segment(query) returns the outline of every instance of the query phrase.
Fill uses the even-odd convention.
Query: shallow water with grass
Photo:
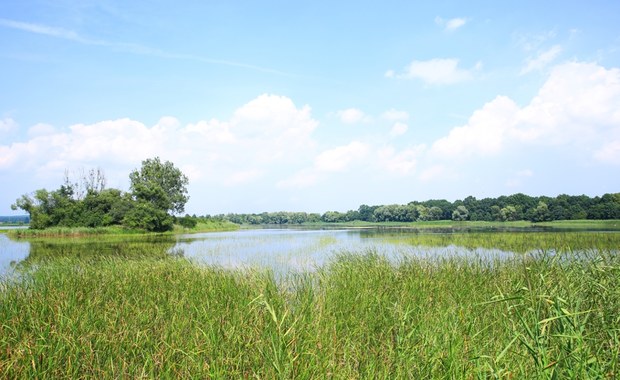
[[[0,285],[0,378],[347,378],[576,378],[618,378],[620,374],[620,237],[619,233],[522,231],[517,232],[377,230],[258,230],[197,235],[146,237],[4,240],[0,235],[0,258],[13,252]]]

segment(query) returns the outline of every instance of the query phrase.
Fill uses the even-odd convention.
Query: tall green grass
[[[200,222],[193,228],[185,228],[179,225],[174,225],[173,231],[162,233],[150,233],[144,230],[127,228],[122,226],[92,227],[54,227],[43,229],[31,229],[27,228],[21,229],[7,229],[2,232],[14,238],[43,238],[66,237],[89,237],[112,236],[116,235],[125,237],[129,235],[159,235],[185,233],[192,233],[237,230],[239,226],[231,222],[219,220],[209,220]]]
[[[524,253],[534,251],[545,251],[590,250],[594,249],[601,250],[618,249],[620,245],[620,234],[607,232],[525,232],[465,232],[443,233],[425,233],[413,234],[405,232],[389,234],[385,233],[377,235],[379,239],[393,244],[432,247],[446,247],[451,245],[473,249],[479,248],[496,249],[518,253]],[[369,231],[370,236],[375,232]]]
[[[318,272],[289,277],[279,284],[268,271],[234,271],[196,266],[182,258],[138,255],[122,258],[107,256],[91,261],[65,256],[25,269],[22,282],[0,281],[0,377],[7,378],[305,378],[615,378],[619,377],[620,337],[620,258],[615,250],[573,252],[569,249],[495,262],[454,258],[426,260],[403,257],[397,265],[376,252],[344,253]]]

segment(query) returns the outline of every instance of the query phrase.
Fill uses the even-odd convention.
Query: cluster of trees
[[[125,192],[112,188],[106,188],[106,181],[104,173],[99,169],[80,174],[76,180],[71,180],[67,171],[63,185],[59,189],[51,191],[43,189],[22,196],[11,206],[13,210],[21,209],[27,212],[30,218],[30,228],[41,229],[52,227],[99,227],[117,225],[153,231],[166,231],[172,229],[175,219],[174,215],[183,212],[185,204],[188,200],[187,190],[188,178],[169,161],[163,162],[158,157],[142,161],[141,169],[130,172],[130,192]]]
[[[534,197],[519,193],[514,195],[480,199],[471,196],[454,202],[443,200],[416,201],[401,205],[396,204],[375,206],[361,205],[358,209],[345,212],[329,211],[322,214],[299,212],[278,212],[255,214],[227,214],[220,217],[237,224],[295,224],[319,222],[329,223],[358,221],[379,222],[407,222],[440,220],[505,221],[527,220],[534,222],[579,219],[620,219],[620,193],[608,194],[591,198],[585,195],[571,196],[563,194],[556,197]]]

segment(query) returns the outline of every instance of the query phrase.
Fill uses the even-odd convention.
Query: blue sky
[[[497,197],[520,192],[532,195],[585,194],[593,196],[620,190],[620,3],[615,1],[426,2],[402,1],[363,2],[217,1],[8,0],[0,2],[0,214],[13,214],[9,207],[19,196],[39,188],[56,189],[61,185],[65,170],[74,173],[98,167],[105,171],[109,187],[128,189],[128,173],[147,158],[159,156],[181,168],[190,178],[190,200],[185,209],[191,214],[275,211],[345,211],[363,204],[406,203],[413,200]]]

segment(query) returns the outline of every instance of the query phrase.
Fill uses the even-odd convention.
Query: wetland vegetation
[[[8,229],[0,237],[0,378],[445,378],[618,378],[620,374],[620,193],[591,198],[586,196],[530,197],[522,194],[477,200],[471,196],[462,201],[431,200],[403,205],[361,206],[355,211],[314,214],[289,212],[179,217],[187,200],[187,178],[170,163],[155,158],[144,161],[141,169],[130,173],[131,192],[105,188],[105,178],[99,170],[91,171],[53,191],[42,189],[18,199],[13,207],[30,213],[30,229]],[[307,229],[238,229],[240,225],[305,225]]]
[[[15,275],[0,280],[0,378],[121,377],[310,378],[618,378],[620,350],[620,259],[618,255],[620,236],[617,232],[525,232],[464,232],[355,229],[344,246],[334,245],[343,231],[278,231],[283,246],[295,250],[295,236],[314,236],[318,247],[334,246],[331,257],[312,270],[288,271],[284,276],[268,266],[197,265],[196,259],[179,248],[193,235],[120,235],[80,238],[32,238],[19,241],[30,246],[30,254],[14,266]],[[245,237],[249,248],[270,236],[270,231],[240,231],[202,236],[224,252],[223,237],[237,243]],[[418,256],[407,253],[409,247],[421,252],[470,252],[462,254]],[[481,246],[512,254],[479,255]],[[352,237],[368,243],[364,246],[350,244]],[[228,254],[242,248],[237,244]],[[387,252],[387,244],[397,250]]]

